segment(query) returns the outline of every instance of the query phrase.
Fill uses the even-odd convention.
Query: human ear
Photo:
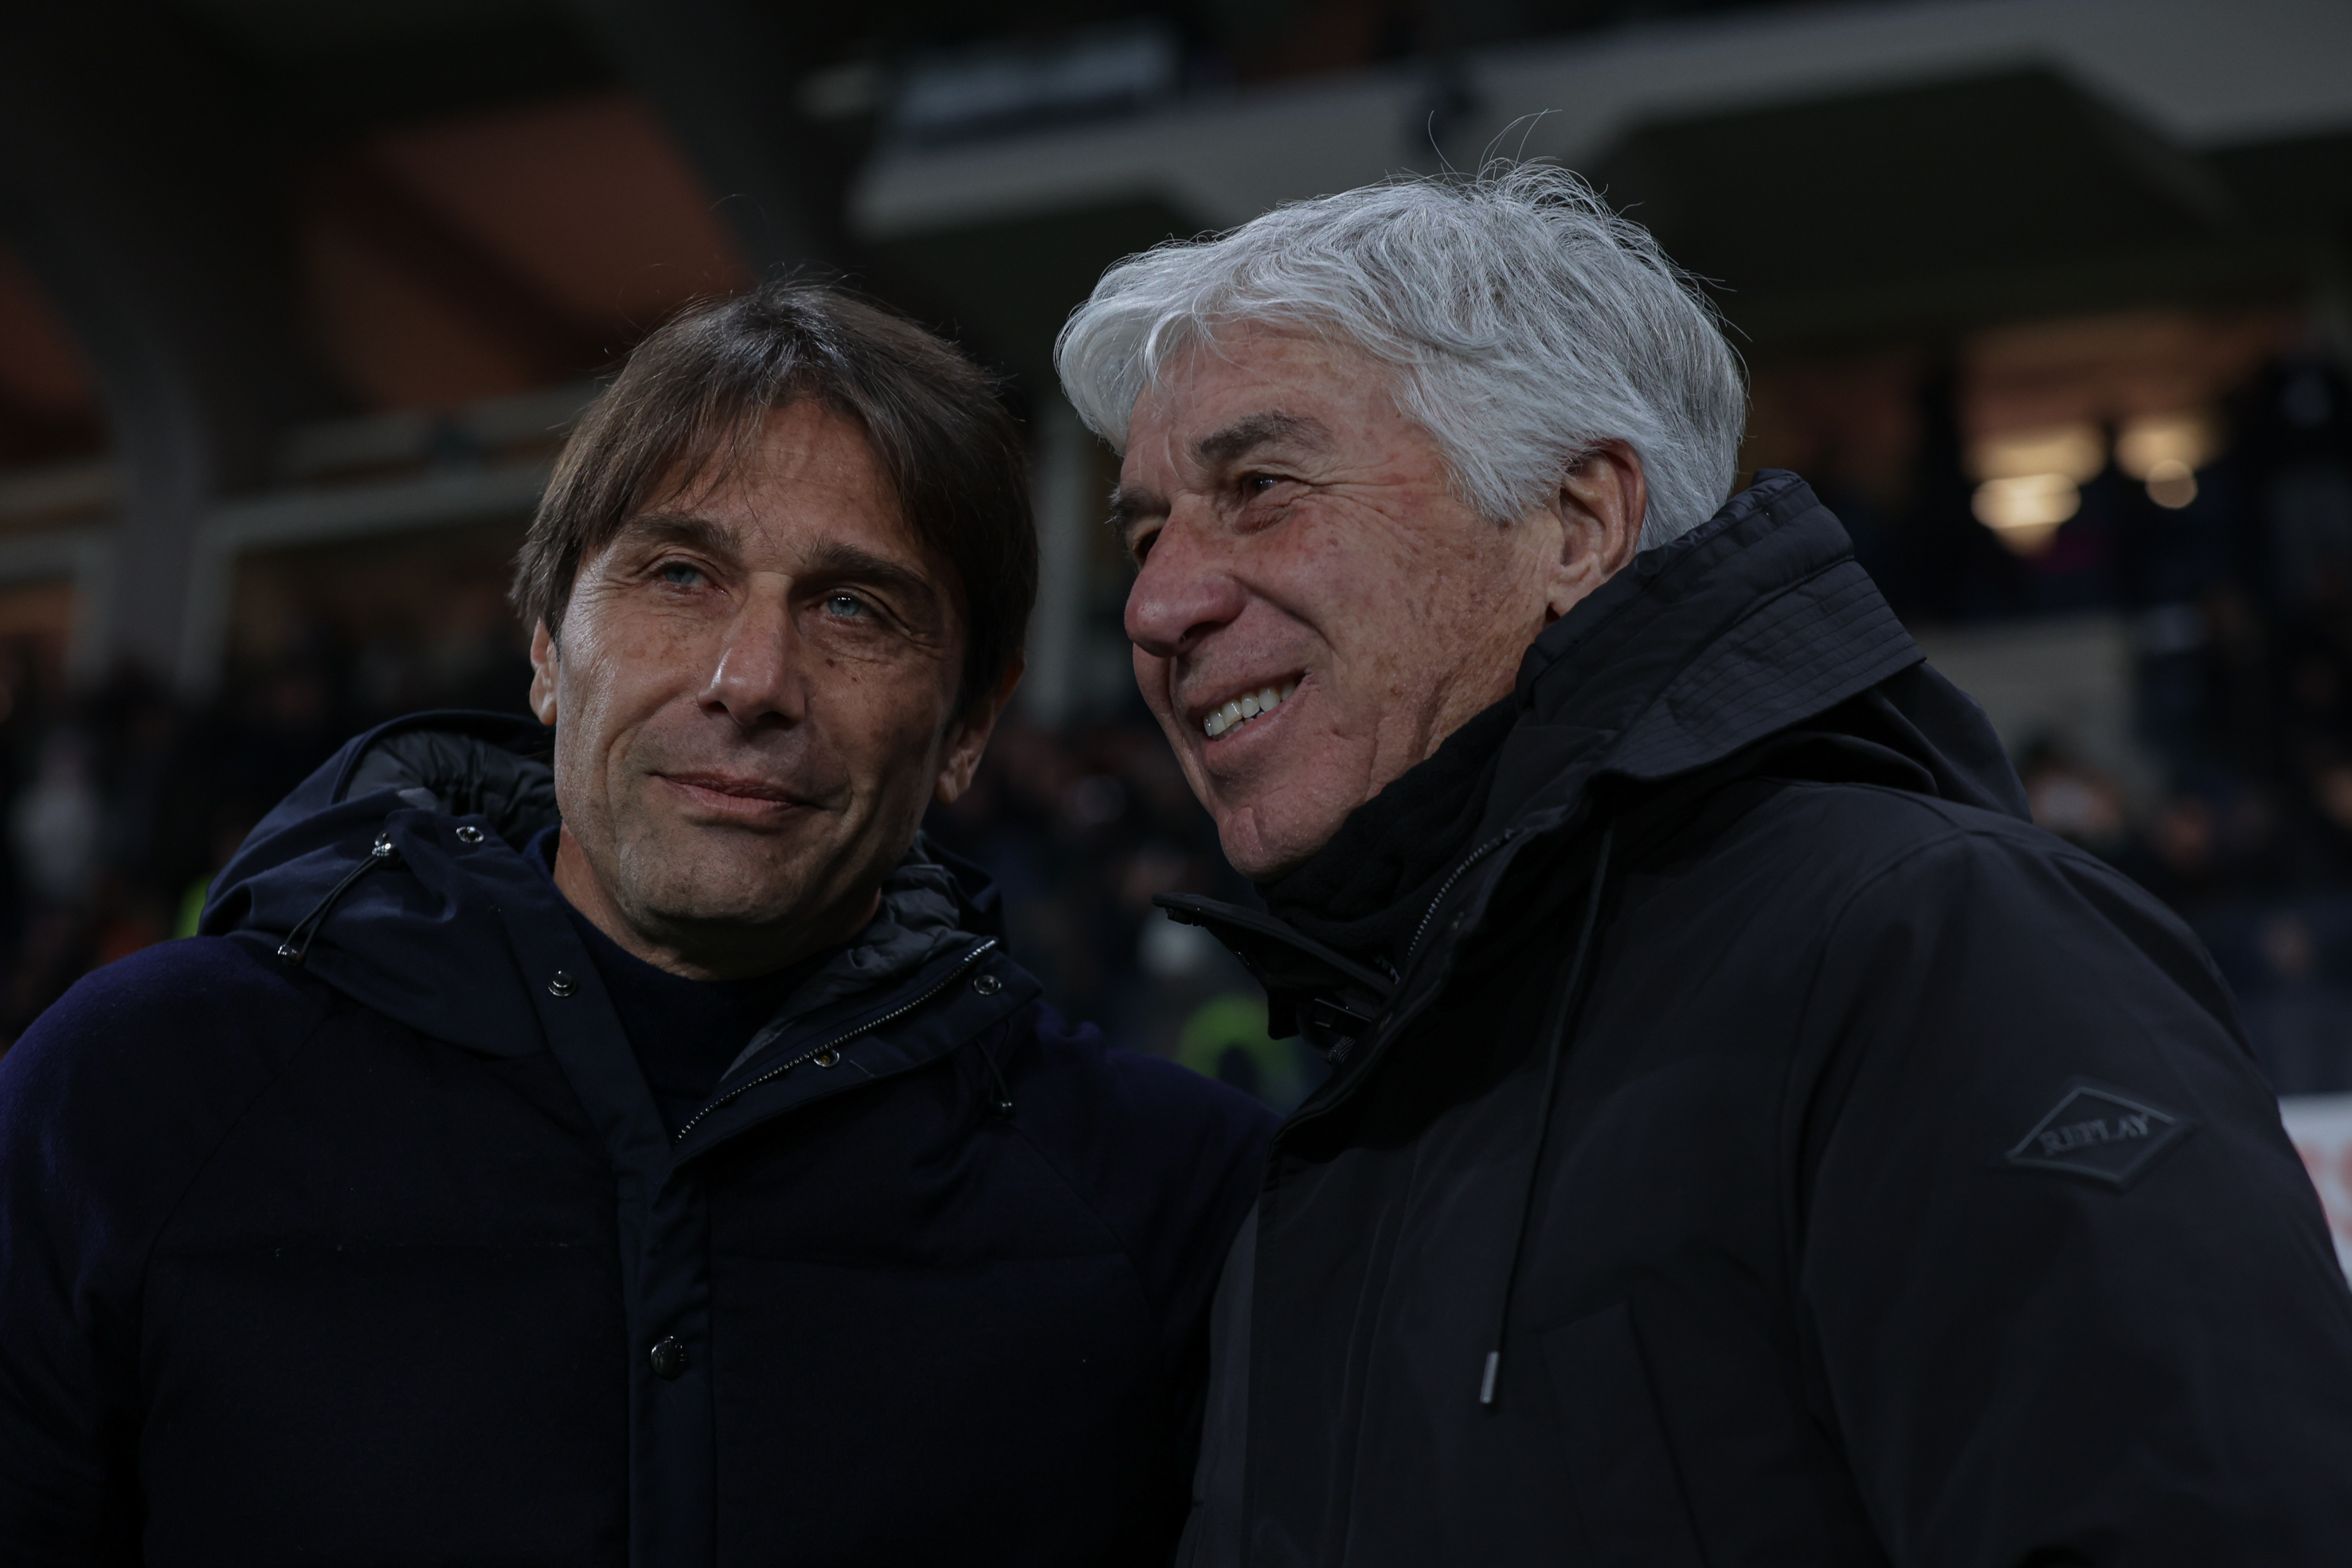
[[[935,784],[934,796],[940,805],[950,805],[969,789],[992,729],[1010,700],[1024,671],[1025,662],[1017,656],[994,692],[975,703],[972,709],[950,727],[946,752]]]
[[[1556,620],[1632,561],[1637,553],[1646,510],[1646,482],[1640,456],[1622,440],[1601,442],[1561,477],[1557,504],[1563,528],[1562,553],[1549,592],[1549,615]]]
[[[534,623],[530,653],[533,672],[529,695],[530,707],[543,726],[553,727],[557,720],[557,685],[559,653],[555,643],[543,620]]]

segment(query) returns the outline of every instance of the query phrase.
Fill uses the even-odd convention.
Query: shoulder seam
[[[1801,1019],[1810,1015],[1821,972],[1840,929],[1854,904],[1885,880],[1928,853],[1969,838],[1994,836],[1982,827],[1960,824],[1940,817],[1945,831],[1903,848],[1866,873],[1839,899],[1821,925],[1823,934],[1799,1015]],[[1877,786],[1860,786],[1868,789],[1884,789]],[[1885,790],[1899,795],[1902,791]]]
[[[1869,872],[1838,901],[1822,924],[1822,935],[1795,1017],[1795,1027],[1801,1037],[1813,1013],[1829,956],[1834,948],[1840,930],[1857,903],[1879,885],[1926,855],[1972,836],[1991,836],[1984,827],[1960,824],[1937,812],[1927,811],[1917,798],[1880,785],[1847,786],[1899,796],[1916,803],[1925,814],[1943,824],[1943,831],[1906,847]],[[1795,1089],[1800,1052],[1791,1051],[1787,1057],[1780,1097],[1781,1113],[1776,1117],[1776,1125],[1784,1134],[1793,1124],[1787,1110]],[[1796,1171],[1798,1150],[1781,1148],[1774,1160],[1775,1170]]]

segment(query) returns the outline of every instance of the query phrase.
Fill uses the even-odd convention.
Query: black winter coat
[[[1486,759],[1440,751],[1429,775],[1470,779],[1477,828],[1433,892],[1399,909],[1406,952],[1333,952],[1275,921],[1194,903],[1179,913],[1224,934],[1339,1066],[1279,1133],[1259,1206],[1219,1299],[1210,1428],[1186,1555],[1201,1565],[1499,1568],[1522,1563],[1679,1566],[2352,1563],[2352,1306],[2312,1191],[2211,963],[2179,920],[2107,866],[2029,825],[2016,781],[1977,709],[1925,665],[1826,513],[1792,475],[1768,475],[1703,530],[1639,560],[1535,643],[1509,706]],[[1360,811],[1330,847],[1344,882],[1442,812],[1411,775]]]
[[[1265,1113],[1229,1090],[1060,1023],[995,939],[989,890],[964,881],[960,940],[918,971],[804,1017],[727,1076],[709,1110],[672,1140],[553,884],[516,849],[553,814],[535,726],[483,716],[428,716],[358,741],[265,822],[216,888],[206,936],[154,948],[87,977],[0,1061],[0,1561],[9,1564],[623,1564],[1156,1562],[1173,1550],[1195,1449],[1209,1296],[1261,1170]]]

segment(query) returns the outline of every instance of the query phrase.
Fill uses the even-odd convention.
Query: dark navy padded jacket
[[[671,1139],[553,887],[517,850],[553,810],[535,727],[483,715],[410,719],[357,741],[272,814],[219,882],[202,936],[153,948],[86,977],[0,1061],[0,1556],[10,1563],[1129,1563],[1164,1560],[1177,1537],[1199,1422],[1207,1301],[1259,1176],[1268,1119],[1252,1102],[1165,1062],[1107,1050],[1089,1028],[1066,1026],[1000,947],[985,882],[959,871],[972,939],[908,978],[805,1018],[731,1073],[685,1137]]]

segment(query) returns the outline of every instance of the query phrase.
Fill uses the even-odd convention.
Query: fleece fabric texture
[[[152,948],[87,977],[0,1061],[0,1557],[11,1564],[1155,1563],[1173,1548],[1197,1439],[1208,1300],[1259,1176],[1268,1117],[1243,1097],[1165,1062],[1108,1051],[1090,1029],[1065,1024],[1000,946],[992,891],[975,873],[934,865],[915,877],[955,915],[877,936],[817,977],[835,993],[762,1035],[674,1136],[558,894],[520,850],[553,816],[536,727],[488,716],[439,715],[362,737],[271,815],[219,882],[201,936]]]
[[[1793,475],[1767,474],[1706,528],[1638,562],[1544,633],[1526,657],[1507,729],[1440,764],[1460,800],[1410,776],[1368,805],[1332,847],[1348,863],[1301,867],[1270,901],[1366,968],[1394,959],[1401,979],[1366,1026],[1339,1039],[1338,1071],[1279,1132],[1262,1197],[1218,1298],[1210,1424],[1185,1560],[1219,1568],[1485,1568],[1520,1563],[1954,1567],[2342,1564],[2352,1553],[2352,1306],[2315,1196],[2210,961],[2176,917],[2106,865],[2034,828],[1999,745],[1975,706],[1930,669],[1854,560],[1842,528]],[[1444,875],[1388,834],[1475,819]],[[1266,929],[1232,921],[1262,974],[1304,969],[1270,959]]]

